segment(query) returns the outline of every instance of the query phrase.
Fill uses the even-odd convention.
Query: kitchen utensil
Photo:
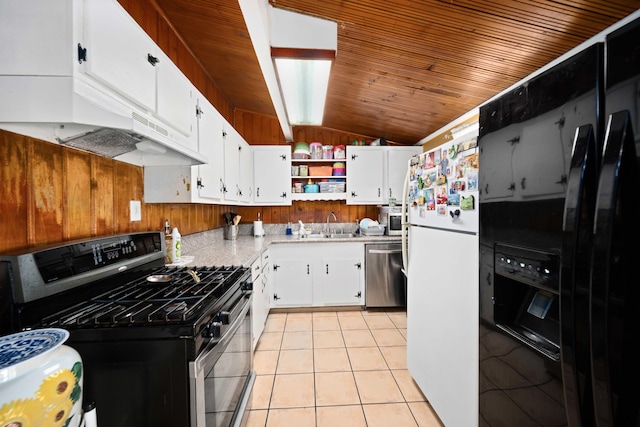
[[[238,226],[236,225],[230,224],[232,225],[226,225],[223,230],[223,236],[225,240],[237,240],[238,230]]]
[[[167,283],[171,281],[173,276],[169,275],[151,275],[146,278],[147,282],[156,283]]]
[[[197,273],[194,271],[190,269],[187,269],[186,272],[193,278],[195,283],[198,284],[201,280]]]
[[[232,224],[232,221],[233,217],[231,213],[224,213],[223,216],[224,220],[226,225],[228,225]]]
[[[233,225],[237,225],[240,221],[241,217],[240,215],[236,215],[233,219]]]

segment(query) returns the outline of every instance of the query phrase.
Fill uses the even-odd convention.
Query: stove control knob
[[[217,338],[221,337],[221,329],[222,323],[220,322],[213,321],[212,323],[211,321],[207,328],[207,335],[212,338]]]
[[[221,323],[225,325],[229,324],[229,320],[230,313],[227,311],[222,311],[220,312],[219,313],[218,318]]]

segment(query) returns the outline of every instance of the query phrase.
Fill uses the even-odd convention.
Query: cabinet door
[[[196,104],[194,101],[194,95],[191,83],[182,73],[178,67],[164,53],[159,52],[159,62],[156,66],[157,74],[157,101],[156,112],[157,116],[175,128],[186,136],[190,135],[193,131],[194,125],[196,118]],[[189,148],[195,151],[198,148],[194,146]]]
[[[239,142],[239,152],[238,193],[238,201],[248,203],[252,201],[254,196],[254,190],[253,186],[254,176],[253,168],[254,164],[252,147],[243,139],[240,137]]]
[[[225,168],[224,155],[223,118],[207,100],[201,97],[198,102],[200,114],[198,120],[198,151],[208,158],[209,163],[197,166],[200,185],[196,184],[200,198],[208,199],[219,200],[224,199],[224,166]]]
[[[291,182],[290,178],[291,170],[291,150],[289,146],[253,146],[254,168],[254,202],[258,204],[283,205],[291,205]]]
[[[312,289],[311,258],[304,260],[297,256],[278,258],[274,256],[273,269],[273,305],[277,307],[284,306],[308,306],[312,304]]]
[[[251,315],[252,323],[252,345],[254,350],[264,328],[264,322],[262,321],[264,310],[263,304],[264,304],[262,280],[263,281],[261,260],[259,258],[252,263],[251,268],[253,288],[252,297],[252,311]]]
[[[324,257],[314,265],[313,302],[314,305],[361,305],[363,300],[361,289],[361,276],[363,264],[360,256],[352,256],[347,258],[333,255]]]
[[[240,154],[241,146],[240,141],[241,137],[232,127],[225,122],[223,134],[224,136],[224,196],[225,200],[234,201],[238,201],[240,197],[240,183],[239,179],[240,171]]]
[[[347,147],[347,181],[346,185],[347,193],[347,204],[381,204],[383,201],[383,195],[384,179],[383,175],[384,165],[384,149],[381,147],[350,147]]]
[[[422,147],[387,147],[386,177],[387,179],[383,199],[383,203],[389,203],[389,198],[395,198],[398,204],[401,204],[404,180],[408,167],[408,160],[413,156],[422,152]]]
[[[86,73],[149,111],[154,111],[156,107],[156,68],[152,63],[154,58],[158,57],[158,49],[149,37],[116,1],[108,0],[86,0],[84,4],[85,10],[85,37],[88,60],[84,63]]]

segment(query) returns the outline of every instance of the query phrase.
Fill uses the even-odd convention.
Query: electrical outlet
[[[137,200],[131,200],[130,203],[130,221],[141,221],[141,201]]]

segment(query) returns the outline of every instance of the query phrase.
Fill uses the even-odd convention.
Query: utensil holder
[[[223,235],[225,240],[236,240],[238,235],[238,225],[226,225],[224,228]]]

